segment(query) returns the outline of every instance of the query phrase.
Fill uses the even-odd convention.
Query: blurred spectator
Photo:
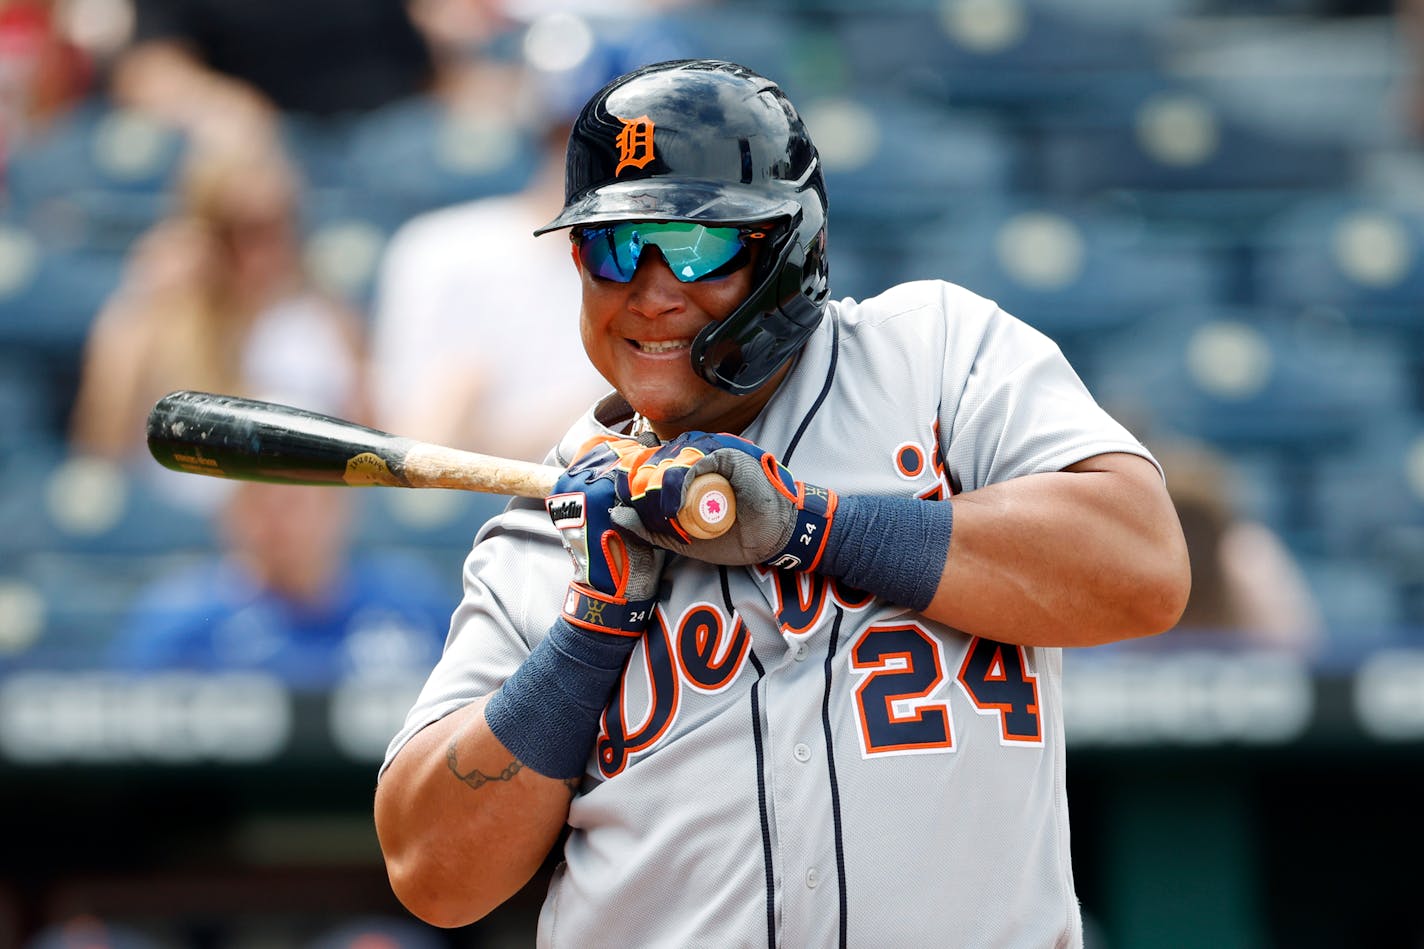
[[[584,100],[609,79],[642,63],[674,58],[685,52],[682,42],[653,18],[634,22],[590,21],[568,14],[557,14],[532,21],[525,32],[524,114],[536,117],[544,149],[543,163],[520,193],[483,198],[416,216],[399,229],[389,243],[379,272],[373,318],[372,361],[373,396],[379,427],[421,439],[503,456],[541,460],[567,426],[567,406],[590,404],[610,388],[587,362],[577,328],[581,291],[566,243],[535,239],[531,233],[556,215],[563,202],[564,150],[570,126]],[[584,51],[577,61],[542,65],[539,57],[571,49]]]
[[[302,407],[361,420],[367,417],[364,328],[359,315],[314,289],[303,267],[298,217],[299,182],[287,160],[267,140],[243,149],[195,149],[185,169],[178,209],[137,243],[125,278],[96,319],[88,340],[71,426],[71,441],[75,450],[117,460],[139,458],[150,469],[144,439],[146,416],[158,398],[176,389],[197,389],[251,397],[279,391]]]
[[[452,607],[446,588],[425,562],[388,553],[352,550],[353,493],[340,488],[236,482],[221,515],[222,555],[174,570],[141,593],[116,637],[110,667],[123,670],[260,671],[278,676],[295,688],[322,689],[348,678],[424,673],[440,656]]]
[[[518,37],[518,23],[510,13],[508,0],[408,0],[407,7],[412,20],[425,40],[433,63],[432,94],[448,105],[478,109],[499,109],[507,112],[515,88],[510,84],[517,71],[510,68],[513,57],[509,48]]]
[[[1226,633],[1248,644],[1288,650],[1304,655],[1315,653],[1322,645],[1323,619],[1317,603],[1291,551],[1271,528],[1241,515],[1234,493],[1237,486],[1228,463],[1213,450],[1197,443],[1181,442],[1152,448],[1162,466],[1187,539],[1192,568],[1192,591],[1178,629]]]
[[[278,0],[135,0],[134,40],[113,65],[110,90],[117,102],[146,110],[195,134],[268,122],[279,112],[328,118],[372,109],[427,91],[433,74],[430,52],[401,0],[306,0],[296,5]]]
[[[11,153],[89,92],[93,78],[93,66],[86,53],[64,35],[56,19],[53,0],[0,0],[0,172],[4,166],[4,155]]]

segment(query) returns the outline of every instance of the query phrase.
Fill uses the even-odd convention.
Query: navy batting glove
[[[612,515],[619,501],[615,480],[622,460],[618,449],[624,440],[605,440],[588,448],[556,482],[553,492],[546,499],[546,507],[574,564],[575,574],[562,609],[569,623],[593,630],[639,636],[649,623],[666,552],[616,526]]]
[[[705,562],[729,565],[764,565],[791,570],[814,570],[820,562],[837,504],[836,494],[828,489],[798,481],[771,453],[747,440],[733,435],[689,432],[665,443],[630,470],[620,471],[614,478],[622,505],[613,512],[614,523],[653,544]],[[735,496],[736,514],[734,526],[718,538],[692,541],[677,519],[687,487],[700,475],[716,472],[727,479]]]

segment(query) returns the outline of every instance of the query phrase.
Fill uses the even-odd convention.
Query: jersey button
[[[804,763],[809,761],[811,757],[811,748],[806,743],[797,743],[793,749],[793,754],[797,761]]]
[[[805,659],[809,652],[808,646],[804,643],[797,643],[793,650],[793,655],[795,660],[800,661]]]
[[[813,889],[817,887],[820,881],[820,876],[817,869],[813,867],[807,871],[805,879],[807,888]]]

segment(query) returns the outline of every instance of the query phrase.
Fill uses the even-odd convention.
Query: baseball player
[[[1190,583],[1183,539],[1159,469],[1138,441],[1099,408],[1051,341],[981,297],[945,281],[909,282],[866,301],[828,297],[827,202],[817,153],[795,109],[775,83],[730,62],[682,61],[649,66],[612,81],[585,106],[569,139],[564,210],[540,232],[567,231],[582,290],[581,334],[589,358],[616,390],[576,423],[552,455],[567,470],[546,503],[515,501],[477,535],[444,654],[391,746],[376,790],[376,824],[394,891],[413,913],[440,927],[470,924],[522,888],[569,829],[537,928],[539,946],[876,946],[1057,947],[1082,945],[1066,814],[1061,649],[1154,634],[1175,624]],[[687,485],[711,470],[729,479],[736,504],[732,529],[714,540],[696,539],[678,519]]]

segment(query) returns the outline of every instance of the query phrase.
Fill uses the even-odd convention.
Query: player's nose
[[[654,245],[646,247],[641,255],[629,286],[628,306],[632,311],[648,316],[660,316],[683,307],[686,301],[684,286],[674,275],[659,249]]]

